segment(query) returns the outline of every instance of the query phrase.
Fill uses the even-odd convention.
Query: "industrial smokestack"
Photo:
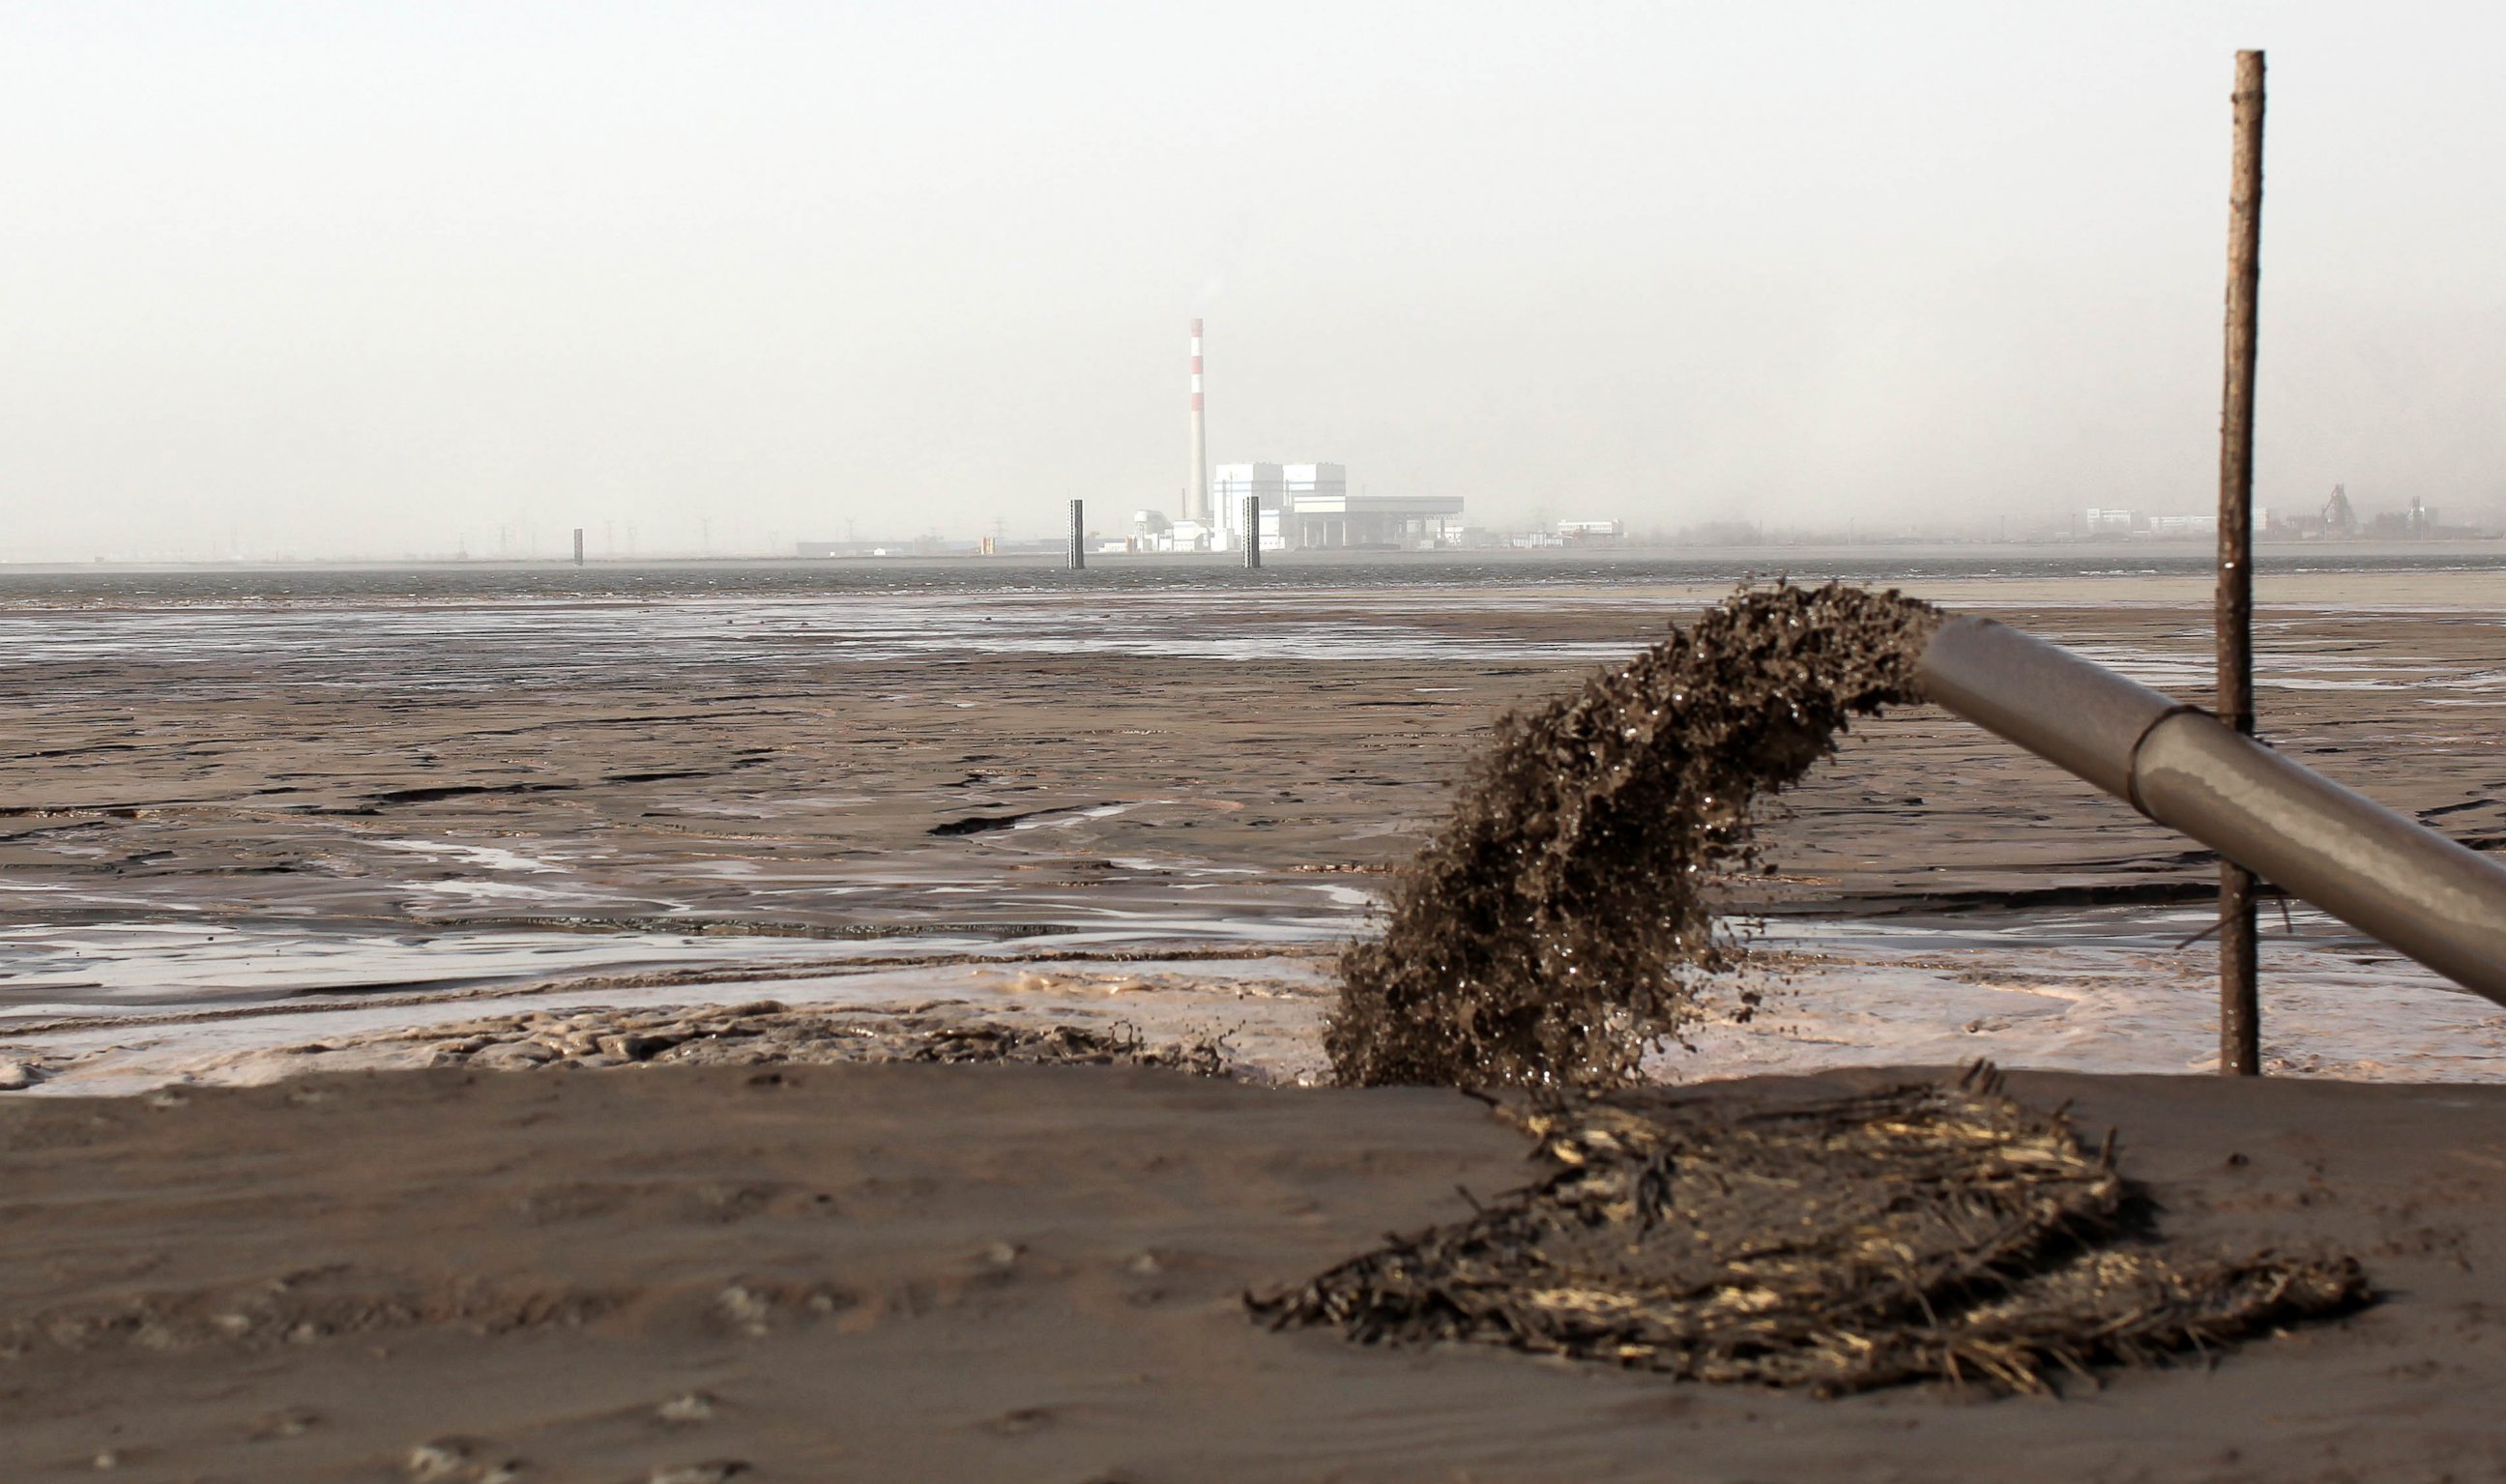
[[[1203,400],[1202,320],[1196,318],[1191,321],[1189,371],[1190,411],[1190,477],[1187,486],[1183,518],[1208,525],[1213,519],[1206,449]]]

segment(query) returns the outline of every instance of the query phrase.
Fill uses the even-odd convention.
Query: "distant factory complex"
[[[1063,500],[1070,522],[1064,537],[1011,539],[996,519],[993,535],[966,541],[929,532],[903,540],[799,541],[795,552],[805,558],[1066,554],[1075,568],[1090,554],[1230,553],[1256,567],[1261,553],[1305,551],[1555,550],[1573,552],[1624,548],[2007,543],[2216,541],[2216,513],[2094,507],[2014,533],[2006,517],[1986,529],[1910,525],[1880,532],[1846,519],[1844,530],[1772,531],[1751,519],[1632,533],[1622,519],[1541,519],[1527,528],[1466,527],[1461,495],[1376,495],[1352,484],[1346,465],[1333,462],[1209,462],[1202,320],[1193,319],[1188,345],[1188,465],[1171,510],[1116,495]],[[2436,509],[2412,496],[2406,508],[2363,514],[2339,485],[2319,509],[2293,513],[2257,505],[2251,510],[2256,538],[2282,541],[2420,541],[2496,539],[2493,530],[2442,523]]]
[[[1428,549],[1457,542],[1461,498],[1351,495],[1344,466],[1335,464],[1221,464],[1212,471],[1210,519],[1169,520],[1161,510],[1144,509],[1133,512],[1130,532],[1119,541],[1100,540],[1101,549],[1144,551],[1241,551],[1248,543],[1244,502],[1254,500],[1259,541],[1264,551],[1322,548],[1378,548]]]
[[[1391,496],[1351,493],[1345,466],[1335,463],[1233,463],[1210,467],[1207,454],[1202,321],[1191,322],[1188,370],[1189,469],[1177,517],[1158,509],[1135,509],[1127,535],[1095,537],[1096,549],[1107,551],[1243,551],[1251,542],[1266,551],[1330,548],[1430,549],[1458,542],[1463,502],[1459,496]],[[1247,530],[1248,501],[1256,529]]]
[[[1080,498],[1064,501],[1071,524],[1063,538],[1009,538],[996,519],[993,535],[966,541],[929,532],[901,540],[799,540],[792,548],[803,558],[1004,556],[1066,551],[1074,568],[1089,554],[1232,553],[1256,566],[1258,553],[1333,550],[1366,551],[1618,547],[1628,540],[1621,520],[1546,520],[1531,530],[1499,531],[1463,526],[1460,495],[1378,495],[1352,484],[1344,464],[1252,461],[1211,465],[1208,450],[1202,320],[1193,319],[1188,348],[1188,467],[1171,511],[1120,499]]]
[[[2476,528],[2442,524],[2438,511],[2414,496],[2406,509],[2384,512],[2363,519],[2343,485],[2336,485],[2319,512],[2287,514],[2257,505],[2252,513],[2254,533],[2260,538],[2282,540],[2402,540],[2477,539],[2486,533]],[[2215,540],[2219,524],[2215,513],[2163,514],[2130,510],[2091,508],[2083,512],[2075,527],[2076,534],[2094,540]]]

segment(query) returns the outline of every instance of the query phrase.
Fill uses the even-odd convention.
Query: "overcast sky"
[[[1175,504],[1185,477],[1184,328],[1206,317],[1212,459],[1340,460],[1369,492],[1463,494],[1477,522],[1622,517],[1636,525],[2041,518],[2086,504],[2198,511],[2213,500],[2232,53],[2266,47],[2272,66],[2257,498],[2273,507],[2314,506],[2337,480],[2369,512],[2420,499],[2465,514],[2506,504],[2506,5],[2376,3],[1413,4],[394,4],[5,0],[0,26],[0,557],[494,550],[501,526],[552,552],[576,524],[616,547],[745,548],[807,538],[1049,532],[1074,495],[1110,516]]]

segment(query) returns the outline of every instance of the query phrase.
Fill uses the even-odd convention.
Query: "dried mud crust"
[[[1342,1000],[1325,1032],[1335,1075],[1345,1084],[1609,1086],[1634,1082],[1643,1051],[1696,1015],[1688,975],[1729,968],[1731,945],[1718,938],[1706,891],[1715,878],[1755,866],[1751,809],[1759,797],[1788,787],[1830,751],[1850,716],[1915,700],[1915,666],[1940,614],[1915,599],[1835,584],[1740,591],[1628,663],[1593,677],[1577,693],[1499,722],[1493,743],[1466,778],[1450,819],[1391,885],[1385,933],[1343,956]]]
[[[765,1001],[731,1007],[666,1007],[637,1011],[599,1008],[544,1011],[485,1018],[368,1041],[432,1043],[432,1065],[512,1070],[684,1065],[755,1065],[895,1062],[1123,1065],[1161,1068],[1212,1077],[1229,1076],[1233,1065],[1222,1039],[1151,1043],[1133,1027],[1098,1030],[1063,1025],[1036,1028],[927,1014],[849,1014],[792,1008],[778,1002]]]
[[[1245,1301],[1271,1327],[1328,1325],[1360,1342],[1471,1341],[1600,1361],[1704,1381],[1757,1383],[1835,1395],[1925,1378],[1976,1384],[1997,1392],[2044,1392],[2057,1374],[2212,1349],[2294,1321],[2343,1312],[2368,1301],[2367,1278],[2347,1255],[2177,1253],[2135,1226],[2133,1194],[2105,1150],[2085,1149],[2064,1119],[2003,1096],[1989,1068],[1977,1067],[1955,1085],[1925,1085],[1770,1109],[1641,1093],[1501,1108],[1534,1137],[1558,1173],[1485,1207],[1472,1219],[1391,1241],[1293,1290]]]

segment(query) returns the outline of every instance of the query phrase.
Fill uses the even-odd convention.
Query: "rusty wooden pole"
[[[2265,101],[2265,55],[2257,50],[2238,53],[2233,98],[2234,129],[2218,525],[2218,574],[2215,597],[2217,714],[2233,728],[2249,736],[2254,730],[2251,631],[2252,604],[2251,542],[2253,452]],[[2254,874],[2223,860],[2220,873],[2221,965],[2220,1072],[2226,1076],[2258,1076],[2261,1070]]]

